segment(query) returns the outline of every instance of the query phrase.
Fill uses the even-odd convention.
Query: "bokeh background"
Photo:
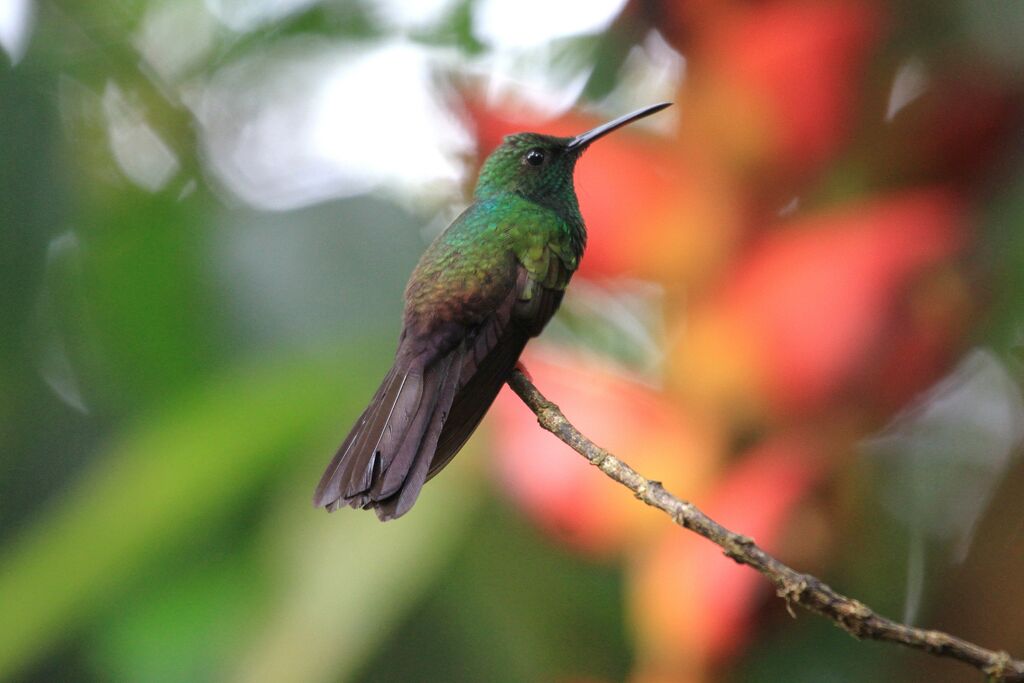
[[[308,504],[316,478],[389,365],[399,327],[403,283],[423,248],[466,204],[480,160],[507,133],[525,129],[569,135],[643,105],[671,99],[675,107],[600,142],[581,160],[576,182],[590,233],[589,250],[560,313],[524,358],[538,385],[592,438],[784,559],[891,615],[1024,656],[1024,408],[1020,390],[1024,292],[1024,7],[1016,0],[598,0],[560,3],[532,0],[1,0],[0,22],[0,679],[22,681],[521,681],[673,683],[724,681],[976,681],[978,674],[961,665],[853,639],[807,613],[793,619],[761,579],[647,509],[545,433],[514,397],[503,395],[475,439],[400,521],[386,525],[353,510],[328,516]]]

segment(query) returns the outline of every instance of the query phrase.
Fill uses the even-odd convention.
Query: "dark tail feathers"
[[[455,396],[463,363],[461,347],[422,369],[406,361],[397,361],[383,381],[375,396],[341,446],[323,475],[314,495],[313,505],[333,511],[341,507],[372,508],[383,522],[399,517],[411,508],[426,480],[442,428]]]

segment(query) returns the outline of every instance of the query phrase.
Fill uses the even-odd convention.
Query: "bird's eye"
[[[527,152],[524,158],[526,162],[533,166],[539,166],[545,161],[545,155],[544,151],[538,148],[534,148]]]

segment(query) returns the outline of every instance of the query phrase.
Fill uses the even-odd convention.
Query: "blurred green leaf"
[[[466,466],[477,461],[472,444],[425,489],[412,514],[384,525],[371,513],[347,510],[329,516],[319,512],[314,518],[291,504],[292,497],[305,495],[308,481],[286,489],[272,535],[264,545],[270,558],[279,565],[279,580],[285,587],[270,615],[227,679],[248,683],[291,681],[299,683],[346,680],[360,667],[450,561],[454,545],[475,517],[472,513],[480,485],[471,478]]]
[[[0,559],[0,591],[5,619],[0,627],[0,679],[23,666],[114,591],[130,574],[188,540],[201,523],[236,508],[281,460],[281,454],[342,415],[341,402],[353,415],[372,386],[367,359],[374,354],[350,350],[345,361],[318,359],[269,364],[262,362],[246,365],[211,380],[204,388],[152,414],[117,438],[73,486],[8,545]],[[296,504],[307,510],[304,498]]]
[[[89,658],[100,680],[116,683],[187,681],[191,683],[214,680],[225,653],[237,650],[250,630],[249,626],[265,607],[267,587],[264,574],[252,570],[257,565],[252,550],[241,553],[229,548],[211,559],[205,556],[198,561],[189,555],[186,562],[176,562],[151,573],[140,590],[122,596],[111,606],[114,617],[94,641]]]
[[[981,257],[992,272],[992,302],[987,312],[985,324],[980,330],[982,338],[994,345],[997,351],[1014,351],[1019,358],[1024,347],[1024,299],[1019,295],[1024,289],[1024,233],[1019,229],[1024,222],[1024,167],[1020,167],[1012,180],[987,205],[985,223],[988,239],[981,244]]]
[[[209,228],[202,200],[179,201],[164,195],[153,195],[132,187],[122,187],[122,200],[110,202],[83,218],[84,276],[90,304],[86,312],[100,336],[96,346],[106,352],[93,373],[93,382],[107,390],[112,402],[134,403],[168,395],[199,380],[216,359],[220,320],[214,312],[216,297],[212,296],[209,278],[201,276],[202,252]]]
[[[621,567],[598,564],[554,546],[516,512],[503,505],[491,503],[475,521],[465,544],[452,558],[432,599],[383,645],[369,664],[361,669],[357,680],[368,682],[418,680],[443,681],[450,683],[541,681],[591,677],[597,680],[626,680],[631,659],[622,613],[624,609]]]

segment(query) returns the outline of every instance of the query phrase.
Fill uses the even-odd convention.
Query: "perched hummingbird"
[[[403,326],[393,367],[324,472],[313,498],[314,505],[332,511],[344,506],[374,509],[381,521],[397,518],[410,510],[424,483],[448,463],[474,431],[514,367],[528,339],[539,334],[559,306],[566,287],[584,252],[586,233],[572,179],[576,162],[591,143],[619,128],[668,107],[668,102],[638,110],[569,139],[526,132],[507,136],[482,165],[472,203],[425,251],[406,286]]]

